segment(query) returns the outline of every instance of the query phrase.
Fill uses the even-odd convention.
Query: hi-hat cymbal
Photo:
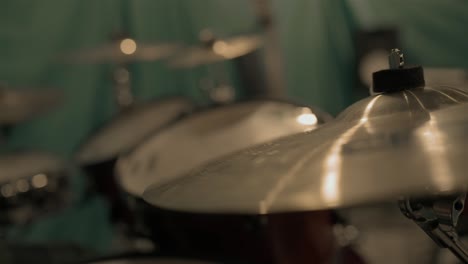
[[[466,156],[468,152],[467,132],[468,128],[468,92],[446,87],[421,87],[409,90],[373,96],[352,105],[333,121],[312,132],[300,134],[248,149],[193,171],[184,177],[148,188],[143,195],[144,199],[155,206],[188,211],[218,213],[261,213],[319,210],[377,202],[384,199],[397,199],[401,194],[425,192],[428,186],[440,190],[455,189],[468,181]]]
[[[210,43],[191,47],[184,49],[169,61],[169,66],[176,68],[188,68],[234,59],[252,52],[260,48],[263,43],[263,37],[260,35],[246,35],[244,36],[240,36],[229,38],[212,40]]]
[[[24,121],[37,115],[50,110],[58,105],[62,99],[62,95],[59,91],[48,89],[13,89],[0,87],[0,125],[10,125]]]
[[[126,38],[111,43],[105,44],[99,47],[70,53],[60,58],[63,62],[72,63],[125,63],[137,61],[156,61],[167,58],[167,57],[172,55],[180,48],[178,44],[160,43],[142,43],[130,38]]]

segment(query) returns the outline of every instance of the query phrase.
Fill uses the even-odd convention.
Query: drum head
[[[173,98],[169,99],[154,101],[138,105],[121,113],[109,123],[96,132],[80,149],[77,154],[76,158],[79,164],[86,165],[93,164],[115,158],[121,154],[127,152],[154,132],[175,120],[183,114],[192,110],[194,106],[188,99],[182,98]]]
[[[323,115],[311,108],[294,105],[286,102],[261,100],[235,104],[216,108],[194,114],[156,134],[141,144],[131,153],[121,158],[117,163],[116,169],[119,180],[125,191],[137,196],[141,195],[145,188],[152,183],[165,181],[181,175],[205,163],[235,151],[278,138],[296,133],[312,130],[329,118],[329,115]]]

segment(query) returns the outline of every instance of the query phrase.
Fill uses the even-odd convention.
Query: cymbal
[[[115,168],[117,176],[124,190],[140,198],[147,185],[156,182],[161,182],[178,177],[203,164],[242,149],[285,136],[315,129],[331,119],[331,116],[317,109],[294,104],[285,101],[273,100],[254,100],[221,106],[195,113],[153,135],[128,154],[120,157]]]
[[[0,125],[12,125],[24,121],[44,112],[49,111],[60,103],[62,99],[62,93],[56,90],[47,89],[36,89],[38,88],[30,89],[27,88],[23,89],[13,89],[2,87],[0,87]]]
[[[14,152],[0,155],[0,225],[8,225],[12,224],[19,225],[34,221],[43,216],[61,209],[71,204],[71,195],[68,164],[54,155],[47,153],[35,151],[16,151]]]
[[[34,152],[30,151],[28,152],[18,152],[0,155],[0,183],[17,180],[23,177],[27,177],[42,173],[57,172],[64,171],[66,166],[64,162],[60,160],[56,157],[50,154],[41,152]]]
[[[181,97],[172,97],[174,98],[159,99],[139,104],[129,108],[122,112],[107,124],[94,133],[80,148],[75,157],[76,161],[81,165],[87,165],[105,161],[115,158],[121,154],[129,151],[139,143],[144,140],[153,133],[177,119],[182,115],[193,110],[194,104],[188,99]]]
[[[148,43],[138,42],[135,40],[130,38],[126,38],[117,41],[105,44],[99,47],[74,52],[65,55],[60,58],[60,60],[68,63],[88,63],[92,64],[103,63],[127,63],[137,61],[156,61],[164,59],[173,54],[180,48],[178,44],[160,43]]]
[[[468,95],[467,91],[446,87],[421,87],[403,91],[376,95],[360,101],[349,107],[333,121],[311,132],[299,134],[247,149],[192,171],[185,176],[162,184],[152,186],[143,193],[144,199],[153,205],[165,208],[197,212],[222,213],[246,213],[263,214],[281,212],[318,210],[352,206],[390,199],[398,199],[399,195],[425,193],[428,187],[439,191],[456,189],[466,183],[468,144],[466,133],[468,129]]]
[[[204,45],[195,46],[182,49],[179,53],[169,60],[169,66],[175,68],[189,68],[234,59],[252,52],[260,48],[263,44],[263,36],[254,34],[252,35],[248,35],[222,39],[216,39],[209,43]]]

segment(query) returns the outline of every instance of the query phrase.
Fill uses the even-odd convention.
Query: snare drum
[[[3,224],[24,224],[31,221],[40,216],[60,209],[67,205],[71,200],[71,193],[69,187],[69,180],[65,164],[63,161],[50,154],[39,152],[19,152],[0,156],[0,222]]]
[[[315,129],[323,123],[331,119],[331,116],[316,109],[282,101],[270,100],[257,100],[218,107],[193,114],[152,136],[129,154],[119,158],[116,167],[116,173],[122,189],[129,194],[128,200],[132,202],[134,215],[141,217],[135,221],[139,227],[148,232],[162,250],[176,254],[199,254],[199,256],[227,257],[251,260],[255,263],[271,263],[269,244],[262,228],[262,218],[243,215],[232,215],[194,214],[170,211],[149,206],[140,198],[145,188],[152,184],[157,184],[183,175],[190,170],[228,154],[254,145],[263,143],[280,137]]]

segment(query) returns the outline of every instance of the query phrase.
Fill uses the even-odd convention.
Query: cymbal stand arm
[[[282,56],[282,51],[280,45],[280,40],[277,27],[273,15],[272,5],[272,0],[251,0],[257,17],[258,22],[262,27],[265,33],[265,61],[264,63],[266,71],[266,77],[268,92],[267,96],[276,97],[284,97],[287,93],[283,59]]]
[[[464,208],[466,193],[454,195],[437,195],[437,197],[430,199],[414,199],[407,197],[400,199],[399,204],[400,209],[405,216],[412,220],[440,247],[447,248],[458,258],[465,263],[468,263],[468,249],[459,239],[456,229],[458,220]]]

